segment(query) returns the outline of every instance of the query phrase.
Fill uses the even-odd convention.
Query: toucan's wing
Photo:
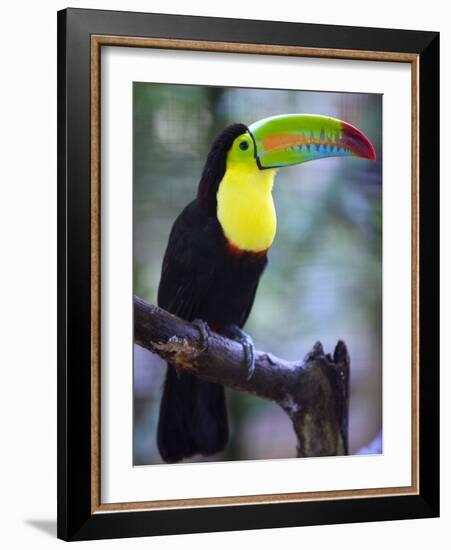
[[[214,279],[215,263],[211,257],[217,223],[206,214],[196,199],[187,206],[179,216],[173,225],[163,261],[162,270],[158,293],[158,305],[166,310],[187,320],[192,320],[197,316],[196,311],[208,293]]]
[[[157,436],[160,453],[165,461],[172,462],[198,454],[209,455],[219,452],[225,447],[228,437],[228,426],[224,390],[222,386],[202,379],[190,373],[181,373],[168,366],[160,407]],[[190,322],[199,316],[198,312],[214,283],[215,268],[217,268],[214,255],[215,243],[214,239],[217,222],[212,218],[194,200],[180,215],[175,222],[170,235],[163,263],[158,295],[158,305]]]
[[[255,298],[255,297],[259,282],[259,278],[255,281],[255,285],[251,293],[249,293],[247,301],[247,306],[243,313],[243,314],[238,324],[241,328],[243,328],[251,312]]]

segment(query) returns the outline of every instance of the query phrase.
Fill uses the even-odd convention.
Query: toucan
[[[254,374],[254,348],[252,340],[243,330],[253,304],[260,278],[268,263],[268,253],[276,234],[276,213],[272,193],[275,176],[280,168],[328,157],[358,157],[375,161],[375,150],[369,139],[358,128],[336,118],[307,114],[285,114],[262,119],[250,125],[235,123],[227,127],[214,140],[206,160],[194,200],[185,207],[173,224],[163,260],[158,293],[158,306],[196,325],[206,346],[211,329],[242,343],[249,379]],[[198,455],[208,456],[223,451],[228,439],[228,424],[224,390],[222,385],[203,380],[168,364],[160,406],[157,436],[159,452],[165,462],[176,462]]]

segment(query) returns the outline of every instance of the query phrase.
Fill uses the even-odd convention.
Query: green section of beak
[[[373,146],[369,140],[361,131],[349,124],[338,119],[318,115],[302,114],[289,114],[267,118],[254,123],[249,126],[249,131],[254,140],[257,163],[261,169],[289,166],[321,158],[334,157],[357,157],[375,160],[376,156]]]

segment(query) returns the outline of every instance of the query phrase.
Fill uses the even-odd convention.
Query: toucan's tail
[[[196,454],[209,455],[217,453],[224,449],[228,439],[228,426],[224,390],[223,386],[202,380],[193,375],[185,373],[177,373],[173,366],[168,365],[165,383],[160,408],[157,437],[160,454],[165,462],[176,462]]]

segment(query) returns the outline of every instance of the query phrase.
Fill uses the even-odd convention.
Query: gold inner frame
[[[98,513],[124,511],[272,503],[283,502],[302,502],[316,500],[412,495],[419,494],[419,232],[419,97],[419,55],[403,53],[349,50],[256,44],[100,35],[91,35],[91,42],[91,513]],[[411,67],[412,130],[411,145],[412,178],[411,197],[412,219],[411,224],[412,246],[411,252],[412,262],[411,268],[412,282],[411,296],[412,312],[412,386],[411,390],[412,414],[412,447],[411,451],[412,477],[410,486],[292,493],[162,500],[137,502],[100,503],[100,396],[100,184],[100,86],[101,78],[100,55],[102,46],[132,47],[166,49],[322,58],[385,61],[409,63]]]

